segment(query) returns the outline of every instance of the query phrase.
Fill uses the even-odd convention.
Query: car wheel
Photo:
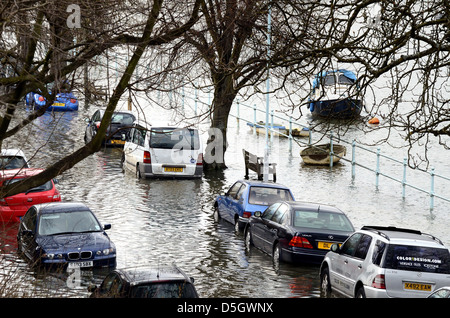
[[[140,169],[138,164],[136,167],[136,177],[139,179],[141,179],[142,176],[141,175]]]
[[[253,244],[251,235],[250,228],[248,228],[245,233],[245,247],[248,252]]]
[[[237,235],[240,231],[239,219],[237,217],[235,220],[234,230],[235,228],[235,233],[237,233]]]
[[[357,291],[356,294],[356,298],[366,298],[365,291],[364,292],[364,287],[360,287]]]
[[[273,261],[274,264],[277,265],[279,264],[281,256],[281,252],[280,248],[279,243],[276,243],[273,249],[272,257]]]
[[[321,293],[324,297],[328,297],[330,295],[331,291],[331,285],[329,275],[329,271],[328,267],[326,267],[322,269],[320,277],[320,285]]]
[[[219,222],[220,218],[220,216],[219,211],[217,205],[216,207],[215,205],[213,214],[214,222],[218,223],[216,222]]]

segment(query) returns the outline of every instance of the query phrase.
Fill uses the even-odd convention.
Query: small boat
[[[309,146],[301,151],[300,154],[305,164],[318,165],[330,165],[330,143],[326,144],[314,145]],[[333,163],[337,163],[340,159],[346,155],[346,147],[342,145],[338,144],[333,144]]]
[[[268,135],[274,134],[274,136],[287,137],[289,136],[289,129],[284,126],[285,125],[277,124],[273,124],[273,126],[269,125]],[[294,137],[302,137],[309,136],[309,129],[305,127],[303,128],[293,128],[290,134]],[[247,125],[255,128],[257,134],[265,134],[265,123],[262,121],[260,121],[255,124],[251,123],[248,122]]]
[[[343,69],[339,69],[322,72],[316,75],[313,84],[311,94],[309,100],[309,106],[311,114],[315,116],[328,118],[347,119],[358,116],[361,112],[363,105],[363,99],[358,90],[357,78],[355,74],[351,71]]]
[[[279,136],[288,135],[288,131],[285,126],[278,124],[272,124],[274,125],[269,124],[269,128],[268,133],[269,135],[274,134],[274,136]],[[256,124],[247,122],[247,125],[256,129],[256,133],[259,134],[265,134],[265,123],[262,121],[258,121],[260,122],[254,123]]]
[[[77,111],[79,104],[77,99],[75,95],[71,92],[64,92],[62,93],[58,93],[55,100],[52,105],[47,108],[47,111]],[[26,101],[27,105],[34,107],[35,109],[39,109],[41,107],[45,106],[46,102],[46,98],[38,93],[29,93],[26,97]]]

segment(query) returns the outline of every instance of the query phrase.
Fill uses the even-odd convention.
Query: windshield
[[[1,156],[0,159],[0,169],[13,169],[28,168],[28,165],[24,158],[20,157],[10,156]]]
[[[249,202],[250,204],[261,205],[270,205],[279,201],[294,201],[289,190],[285,189],[273,188],[265,187],[261,187],[255,186],[257,187],[251,187],[250,191]]]
[[[114,113],[111,120],[111,123],[114,124],[130,125],[131,126],[135,120],[135,118],[132,114],[124,113]]]
[[[197,296],[194,288],[192,284],[184,281],[170,281],[168,282],[159,282],[146,285],[142,285],[136,286],[131,290],[131,297],[134,298],[196,298]]]
[[[384,268],[413,271],[418,271],[440,273],[450,273],[450,255],[448,249],[442,248],[435,248],[419,246],[395,245],[389,245],[386,256]]]
[[[50,191],[53,187],[52,183],[50,180],[45,183],[41,185],[30,189],[25,192],[25,193],[36,192]],[[3,185],[6,186],[23,180],[23,178],[19,178],[17,179],[11,179],[4,181]]]
[[[315,211],[309,211],[295,210],[294,213],[293,225],[296,227],[302,227],[318,229],[334,230],[339,231],[352,232],[354,231],[353,227],[350,222],[346,216],[342,214],[326,212],[322,211],[319,212]]]
[[[186,129],[164,128],[152,128],[150,132],[150,148],[174,149],[195,150],[200,149],[200,142],[199,138],[198,131],[194,129]]]
[[[38,229],[38,233],[41,235],[51,235],[63,233],[75,233],[96,231],[100,231],[101,227],[97,220],[94,216],[91,211],[87,210],[83,211],[66,212],[42,214],[40,218]]]

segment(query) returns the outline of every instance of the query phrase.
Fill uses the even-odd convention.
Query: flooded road
[[[120,165],[121,149],[105,149],[87,158],[59,177],[58,187],[64,201],[84,201],[94,212],[103,224],[109,223],[113,226],[108,233],[117,246],[117,267],[131,267],[139,265],[157,266],[175,263],[189,275],[195,278],[195,284],[200,296],[205,298],[220,297],[271,297],[276,298],[299,297],[320,297],[318,267],[295,266],[288,264],[273,265],[271,257],[255,249],[245,252],[242,234],[235,234],[233,226],[224,221],[214,222],[213,213],[213,201],[218,194],[226,191],[231,184],[245,176],[242,148],[261,156],[264,152],[265,142],[264,136],[254,135],[244,122],[238,126],[232,121],[228,138],[229,146],[225,159],[228,167],[225,171],[205,174],[202,180],[137,180],[133,173],[123,172]],[[415,228],[438,236],[445,244],[450,247],[450,234],[448,230],[449,203],[435,199],[435,209],[429,211],[429,197],[408,188],[406,200],[401,198],[401,187],[383,179],[376,190],[373,176],[359,168],[355,179],[351,179],[351,164],[344,161],[334,167],[310,167],[303,165],[299,153],[299,147],[295,144],[290,154],[287,139],[277,138],[271,147],[272,158],[277,164],[277,181],[291,188],[296,199],[334,205],[346,213],[356,228],[366,225],[389,225]],[[82,146],[85,126],[84,118],[93,113],[95,109],[86,110],[80,109],[79,113],[53,116],[47,114],[27,133],[26,142],[20,142],[27,154],[39,149],[39,155],[31,159],[33,167],[42,166]],[[15,228],[3,231],[0,243],[2,264],[15,264],[15,281],[26,289],[44,297],[62,296],[73,297],[85,297],[89,295],[86,288],[89,283],[98,283],[104,278],[105,272],[83,272],[81,281],[70,285],[67,274],[41,275],[32,271],[15,253]],[[347,140],[363,135],[361,131],[350,131]],[[450,193],[448,186],[440,184],[439,193]],[[19,286],[17,295],[28,296]],[[407,181],[412,182],[415,177],[410,174]],[[445,159],[434,157],[438,164]],[[352,156],[347,150],[347,159]],[[397,148],[391,153],[399,153]]]

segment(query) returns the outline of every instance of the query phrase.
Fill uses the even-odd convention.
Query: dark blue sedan
[[[280,184],[274,183],[268,183],[260,181],[237,180],[226,193],[218,196],[215,201],[214,206],[214,216],[216,220],[221,218],[235,225],[236,232],[242,229],[252,215],[257,211],[263,212],[269,205],[279,201],[294,201],[294,197],[290,189]]]
[[[30,207],[21,220],[17,236],[19,252],[31,261],[33,265],[56,265],[71,268],[116,267],[116,247],[104,230],[111,228],[109,224],[102,226],[91,210],[84,203],[59,202],[40,204]]]
[[[250,219],[244,231],[246,249],[253,245],[273,257],[274,262],[283,261],[292,263],[315,264],[320,264],[333,243],[342,244],[354,231],[354,227],[345,214],[337,208],[331,206],[320,204],[301,202],[278,202],[267,208],[262,214],[258,212]]]

